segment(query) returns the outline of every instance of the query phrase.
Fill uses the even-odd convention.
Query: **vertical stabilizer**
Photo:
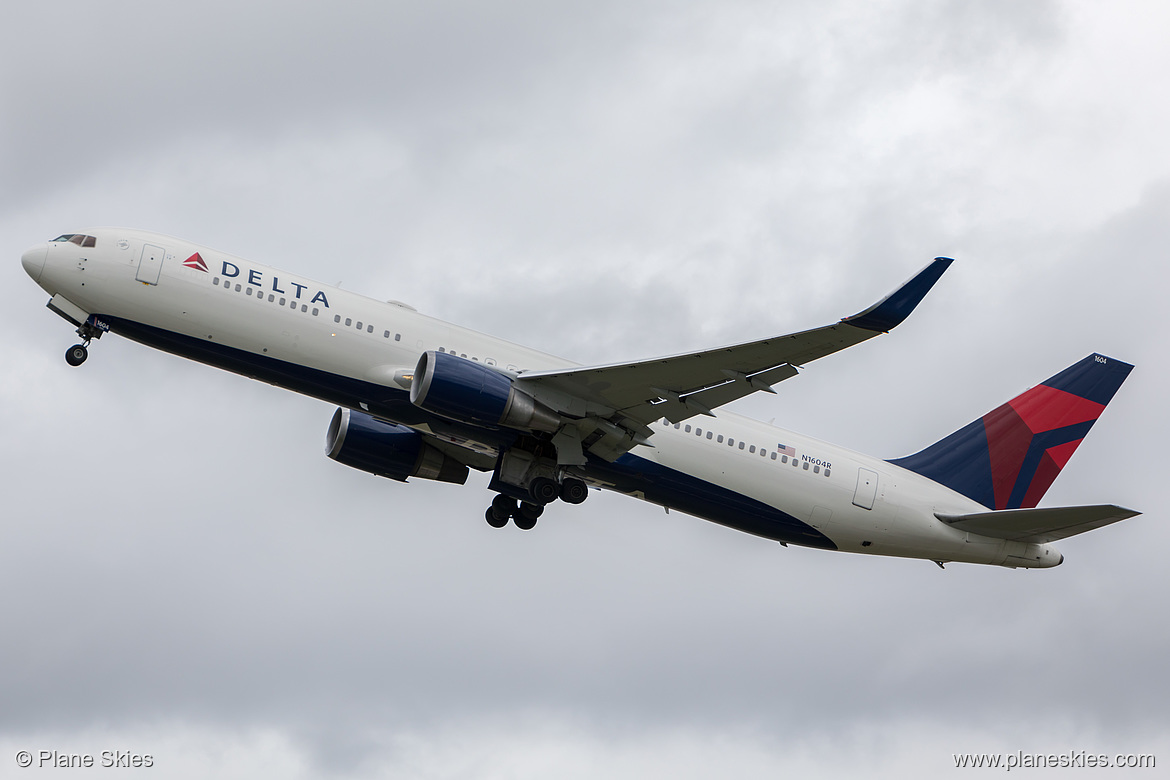
[[[1131,371],[1134,366],[1095,353],[916,454],[890,462],[939,482],[993,510],[1035,507]]]

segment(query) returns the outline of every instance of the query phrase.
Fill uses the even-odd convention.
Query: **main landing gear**
[[[545,506],[559,498],[569,504],[581,504],[588,496],[588,487],[582,480],[570,477],[563,480],[559,484],[551,478],[539,477],[532,480],[529,486],[530,500],[518,500],[505,494],[497,494],[485,515],[488,524],[496,528],[503,528],[511,518],[517,528],[530,531],[544,511]]]

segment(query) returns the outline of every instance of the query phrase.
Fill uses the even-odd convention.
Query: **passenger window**
[[[756,451],[756,447],[755,445],[751,445],[749,449],[749,452],[754,454]]]
[[[352,318],[346,318],[345,320],[345,324],[347,327],[352,325]]]
[[[825,477],[829,477],[830,475],[830,469],[828,468],[826,468],[824,472]]]
[[[784,454],[781,458],[781,462],[785,464],[788,463],[788,456]]]
[[[820,473],[820,466],[816,464],[813,468],[813,472],[816,473]]]
[[[308,309],[307,305],[302,303],[301,308],[301,312],[303,313],[307,313]]]
[[[279,300],[279,304],[281,307],[285,306],[287,302],[285,298],[282,296]],[[340,317],[339,316],[335,319],[336,323],[340,321]]]
[[[312,316],[318,316],[319,311],[320,310],[316,307],[312,309]]]
[[[387,329],[384,333],[384,338],[388,339],[390,335],[390,331],[388,330]]]
[[[743,450],[745,447],[745,443],[741,440],[738,445],[738,449]]]
[[[688,424],[685,427],[685,432],[689,434],[692,430],[692,426]]]
[[[334,320],[335,323],[340,323],[341,319],[340,315],[335,315]],[[281,304],[282,306],[283,304],[283,298]]]
[[[710,431],[708,431],[706,435],[707,440],[711,440],[713,436],[712,432]]]
[[[716,438],[718,443],[723,443],[724,439],[724,435],[720,435]]]
[[[777,460],[777,453],[775,452],[771,452],[771,460]]]
[[[213,282],[214,285],[217,286],[220,284],[220,277],[216,276],[218,277],[214,277]]]
[[[673,426],[676,429],[680,429],[681,425],[681,423],[678,423]]]
[[[274,294],[269,294],[268,297],[268,301],[270,302],[274,302],[275,298]]]
[[[803,464],[803,469],[805,470],[809,470],[809,463],[810,462],[806,461]]]
[[[373,326],[368,324],[367,328],[367,332],[372,334],[374,330]]]
[[[363,329],[363,325],[361,321],[356,322],[356,328],[359,330]]]
[[[246,290],[246,294],[250,296],[253,294],[253,288],[249,286]]]
[[[395,341],[400,341],[401,339],[401,334],[395,334]]]
[[[236,292],[240,292],[242,288],[240,284],[236,283],[238,284],[235,284],[235,290]]]

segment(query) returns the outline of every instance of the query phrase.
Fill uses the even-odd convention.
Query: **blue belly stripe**
[[[149,346],[353,410],[365,408],[369,413],[409,426],[440,424],[449,428],[460,424],[429,414],[411,403],[407,391],[323,371],[116,317],[101,315],[114,332]],[[614,485],[619,492],[642,493],[648,501],[725,526],[768,539],[809,547],[834,550],[838,548],[831,540],[806,523],[767,504],[693,476],[628,453],[611,463],[591,456],[585,470],[589,476]],[[519,435],[513,430],[464,426],[469,437],[499,447],[508,447]]]

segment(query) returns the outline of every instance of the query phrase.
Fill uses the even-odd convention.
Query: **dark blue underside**
[[[435,417],[412,404],[406,391],[338,375],[225,346],[214,341],[194,338],[119,318],[102,315],[115,333],[152,347],[351,409],[366,409],[370,413],[411,427],[423,424],[459,425],[449,420]],[[770,505],[628,453],[612,463],[591,457],[585,471],[591,476],[614,485],[617,490],[628,493],[640,492],[648,501],[768,539],[823,549],[837,549],[832,541],[808,525]],[[514,442],[518,434],[511,430],[468,426],[466,437],[503,448]]]

